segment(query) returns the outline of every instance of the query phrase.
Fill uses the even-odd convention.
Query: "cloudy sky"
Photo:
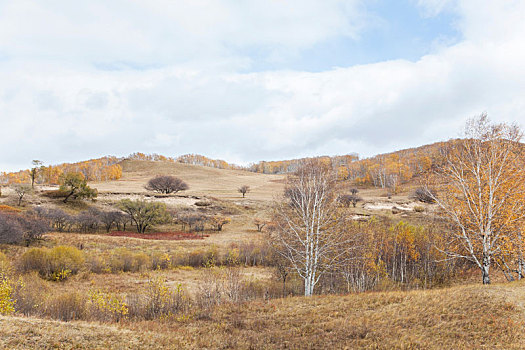
[[[86,0],[0,0],[0,171],[28,168],[32,159],[41,159],[47,164],[87,159],[105,155],[123,156],[136,151],[174,156],[192,152],[243,164],[255,161],[329,154],[357,153],[366,156],[455,137],[466,119],[486,111],[493,120],[525,122],[525,1],[499,0],[345,0]]]

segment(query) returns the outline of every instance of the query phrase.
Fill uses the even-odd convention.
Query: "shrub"
[[[139,252],[135,253],[131,251],[126,248],[117,248],[112,252],[109,263],[109,267],[112,272],[134,272],[146,269],[149,264],[150,266],[150,257],[143,252]]]
[[[224,217],[220,215],[216,215],[210,218],[210,222],[214,228],[218,231],[222,231],[223,226],[231,222],[231,219],[228,217]]]
[[[188,225],[188,231],[192,231],[192,228],[197,230],[201,228],[204,229],[204,224],[206,220],[206,216],[201,213],[195,212],[190,212],[186,211],[182,212],[176,214],[175,218],[177,223],[182,224],[182,230],[185,230]]]
[[[112,269],[111,268],[107,266],[106,262],[103,258],[99,256],[89,255],[86,260],[86,265],[88,269],[90,272],[100,274],[98,273],[108,272]]]
[[[48,251],[49,255],[50,263],[50,268],[52,273],[59,273],[62,271],[70,270],[72,274],[76,274],[82,267],[85,260],[84,255],[81,251],[74,247],[66,246],[57,246]]]
[[[81,269],[85,261],[83,253],[75,247],[63,246],[59,246],[51,249],[43,248],[34,248],[30,249],[23,254],[19,260],[18,264],[20,270],[24,272],[37,271],[40,275],[42,277],[50,280],[59,281],[67,279],[70,275],[75,274]]]
[[[434,190],[429,190],[422,187],[416,189],[414,193],[413,198],[424,203],[428,203],[431,204],[435,202],[435,198],[436,194]]]
[[[190,306],[190,300],[183,289],[181,284],[177,284],[176,289],[170,289],[163,278],[159,277],[149,281],[147,289],[144,295],[133,294],[128,296],[127,303],[129,306],[129,313],[130,317],[149,320],[173,316],[189,310]]]
[[[255,218],[253,221],[254,225],[257,227],[257,231],[260,232],[262,232],[262,230],[268,223],[268,221],[259,218]]]
[[[413,210],[416,212],[420,213],[425,211],[425,207],[421,206],[414,206]]]
[[[21,272],[28,272],[35,271],[40,272],[42,270],[43,274],[47,273],[46,269],[48,265],[48,256],[47,249],[43,248],[31,248],[22,254],[18,261],[18,267]]]
[[[84,319],[86,315],[87,304],[87,300],[85,296],[79,292],[68,292],[53,296],[47,300],[45,310],[45,315],[51,318],[61,320],[67,322],[73,320],[77,320]]]
[[[249,243],[240,245],[239,250],[239,254],[238,259],[240,264],[243,264],[247,266],[256,266],[267,265],[271,263],[271,259],[268,259],[269,252],[267,247],[263,245],[257,245],[253,243]]]
[[[158,253],[153,254],[151,258],[151,266],[153,270],[168,269],[175,265],[172,257],[169,254],[165,253],[160,253],[156,252]]]
[[[7,257],[4,253],[0,251],[0,274],[1,274],[8,269],[9,265],[9,261]]]
[[[124,318],[128,315],[129,311],[128,307],[121,296],[114,294],[110,294],[104,293],[98,290],[89,291],[89,299],[88,306],[89,318],[98,320],[99,321],[110,321],[117,322]]]
[[[12,284],[10,280],[7,276],[0,276],[0,315],[9,315],[14,313],[16,300],[14,298],[13,293],[14,289]]]
[[[50,291],[49,282],[46,281],[39,278],[37,272],[32,272],[21,277],[18,288],[15,288],[14,294],[16,302],[15,308],[17,312],[19,312],[25,315],[41,315],[43,310],[42,311],[45,301],[45,295]]]
[[[221,291],[222,287],[222,284],[219,277],[215,272],[210,269],[208,269],[205,274],[200,283],[195,298],[197,305],[200,309],[199,318],[205,318],[203,319],[210,318],[213,307],[221,302],[222,295]]]
[[[206,261],[205,257],[205,253],[201,251],[193,251],[188,254],[187,261],[186,265],[194,267],[202,267],[204,266]]]
[[[356,195],[358,194],[343,194],[345,195],[341,195],[338,197],[338,201],[344,206],[349,207],[351,203],[354,208],[355,208],[358,202],[362,201],[362,198],[358,196]]]
[[[42,192],[42,196],[53,199],[65,198],[67,195],[68,194],[64,191],[58,190],[47,190],[49,191],[44,191]]]

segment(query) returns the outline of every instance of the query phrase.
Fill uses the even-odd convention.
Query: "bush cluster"
[[[36,207],[31,210],[36,216],[44,220],[46,220],[53,229],[59,232],[69,232],[75,230],[86,233],[90,233],[97,232],[102,226],[108,233],[113,226],[118,230],[125,229],[129,219],[125,214],[117,210],[111,211],[104,211],[94,208],[90,208],[75,215],[71,215],[60,209]]]
[[[49,227],[46,222],[36,217],[29,215],[9,214],[1,213],[0,211],[0,243],[13,244],[19,244],[26,241],[26,244],[40,238],[45,233],[49,231]]]
[[[32,248],[28,250],[22,255],[18,261],[18,267],[21,272],[29,272],[34,271],[38,272],[41,277],[49,280],[58,281],[65,280],[71,275],[75,274],[84,266],[85,258],[83,252],[74,247],[64,246],[58,246],[51,249],[45,248]]]

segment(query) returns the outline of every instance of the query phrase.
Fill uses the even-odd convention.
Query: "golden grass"
[[[0,316],[0,348],[5,349],[142,349],[177,348],[178,344],[174,340],[155,333],[147,332],[136,332],[113,326],[82,322],[72,322],[68,323],[31,318],[7,317]]]
[[[219,307],[209,319],[192,319],[181,321],[147,321],[122,323],[120,328],[82,322],[66,323],[28,318],[0,317],[0,345],[4,348],[84,348],[88,349],[153,348],[224,349],[228,348],[241,349],[351,349],[358,348],[381,349],[520,349],[525,347],[525,341],[522,336],[524,328],[525,283],[513,283],[488,286],[473,285],[425,291],[369,293],[345,296],[299,297],[247,303],[239,306],[228,304]]]
[[[153,270],[142,272],[132,272],[109,274],[79,273],[79,275],[73,276],[66,281],[61,283],[51,282],[47,282],[47,285],[53,289],[53,293],[70,292],[77,291],[86,292],[91,289],[99,289],[107,292],[111,292],[127,294],[135,292],[143,292],[151,279],[162,278],[166,280],[169,287],[174,288],[179,284],[183,285],[184,290],[193,295],[197,292],[200,285],[208,272],[208,269],[200,268],[193,268],[185,266],[175,268],[163,270]],[[272,277],[272,269],[265,267],[243,267],[240,269],[242,281],[259,281],[268,282]],[[219,268],[215,268],[214,272],[221,273],[223,269]]]
[[[281,299],[266,303],[251,303],[241,308],[222,308],[214,317],[214,321],[198,323],[194,326],[183,328],[182,339],[192,339],[196,348],[214,348],[216,344],[227,345],[233,348],[266,348],[317,349],[326,348],[435,349],[476,349],[484,348],[517,349],[525,346],[521,336],[524,329],[523,314],[515,298],[509,298],[503,291],[519,288],[523,292],[525,286],[521,285],[484,287],[479,285],[458,287],[442,290],[377,293],[368,293],[360,295]]]

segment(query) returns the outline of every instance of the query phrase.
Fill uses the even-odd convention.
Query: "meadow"
[[[395,194],[370,186],[359,186],[360,202],[347,208],[357,231],[368,232],[375,249],[383,251],[392,241],[399,250],[410,243],[415,252],[400,266],[402,255],[384,255],[385,267],[363,265],[360,270],[348,272],[347,279],[330,274],[322,278],[314,297],[303,298],[303,280],[284,266],[268,244],[270,231],[267,226],[259,230],[253,220],[270,220],[275,202],[282,197],[286,176],[207,167],[164,161],[123,160],[121,179],[88,183],[99,192],[95,200],[74,200],[67,203],[48,195],[59,187],[38,185],[36,190],[25,197],[19,208],[9,187],[3,190],[0,204],[4,211],[30,212],[34,207],[62,211],[72,218],[79,218],[90,210],[108,211],[124,199],[164,203],[174,219],[153,226],[144,235],[155,236],[155,232],[176,232],[192,234],[192,239],[144,239],[132,237],[133,226],[129,225],[122,235],[113,235],[117,228],[111,226],[108,234],[100,222],[92,229],[81,230],[77,224],[49,232],[29,244],[2,244],[0,260],[5,293],[10,293],[2,307],[0,345],[4,348],[112,348],[236,348],[255,349],[278,348],[401,348],[522,348],[524,287],[523,282],[505,283],[503,274],[494,274],[492,286],[480,286],[477,271],[467,265],[430,264],[432,259],[422,260],[423,251],[429,252],[429,239],[438,235],[441,226],[435,220],[436,205],[420,202],[412,196],[418,184],[408,183]],[[157,175],[175,175],[189,184],[188,191],[164,195],[144,189],[147,180]],[[179,213],[204,216],[208,218],[225,217],[229,220],[220,230],[206,222],[200,230],[194,232],[181,221]],[[349,192],[354,184],[341,182],[337,191]],[[421,243],[400,239],[410,231]],[[237,190],[243,184],[251,188],[244,198]],[[384,246],[376,246],[380,232]],[[366,283],[350,279],[356,276],[366,279]]]

